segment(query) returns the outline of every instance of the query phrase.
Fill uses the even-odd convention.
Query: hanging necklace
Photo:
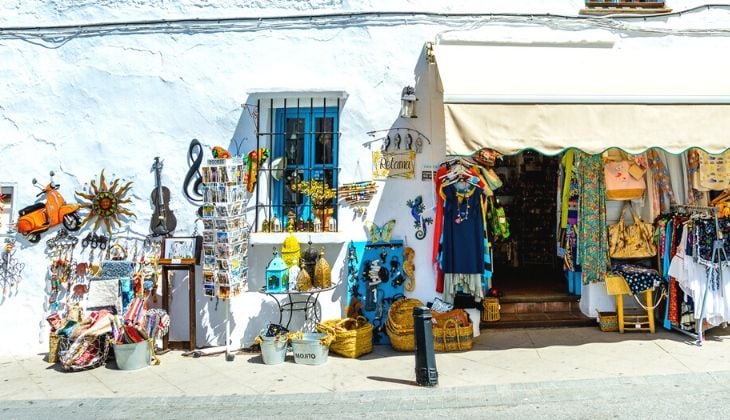
[[[467,220],[468,220],[470,207],[469,199],[474,192],[473,188],[470,190],[466,190],[462,192],[456,191],[457,201],[457,215],[455,219],[455,223],[459,224]],[[462,209],[462,204],[465,206]]]

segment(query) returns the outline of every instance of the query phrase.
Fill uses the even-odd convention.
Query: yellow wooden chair
[[[619,332],[623,333],[625,329],[636,331],[648,331],[651,333],[655,333],[655,326],[652,289],[649,289],[643,292],[645,296],[646,302],[644,306],[646,307],[646,313],[629,314],[625,314],[624,309],[623,299],[625,295],[631,295],[631,290],[622,275],[608,273],[605,278],[607,293],[616,297],[616,309],[618,320]]]

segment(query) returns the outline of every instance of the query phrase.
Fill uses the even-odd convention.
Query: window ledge
[[[332,243],[345,243],[350,239],[349,236],[342,232],[294,232],[293,234],[301,244],[309,243],[310,237],[313,244]],[[287,232],[278,232],[274,233],[268,232],[259,232],[255,233],[251,233],[249,239],[251,246],[262,245],[281,245],[285,238],[290,234]]]

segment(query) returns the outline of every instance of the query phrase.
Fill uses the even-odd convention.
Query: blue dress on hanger
[[[442,189],[444,200],[442,262],[443,273],[476,274],[483,275],[485,270],[485,230],[483,214],[482,188],[468,184],[464,189],[457,188],[457,184],[445,185]]]

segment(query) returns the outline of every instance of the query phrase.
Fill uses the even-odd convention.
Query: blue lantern
[[[275,293],[286,292],[288,289],[288,267],[282,258],[278,254],[278,253],[275,247],[273,252],[274,258],[269,263],[266,270],[266,290],[270,293]]]

